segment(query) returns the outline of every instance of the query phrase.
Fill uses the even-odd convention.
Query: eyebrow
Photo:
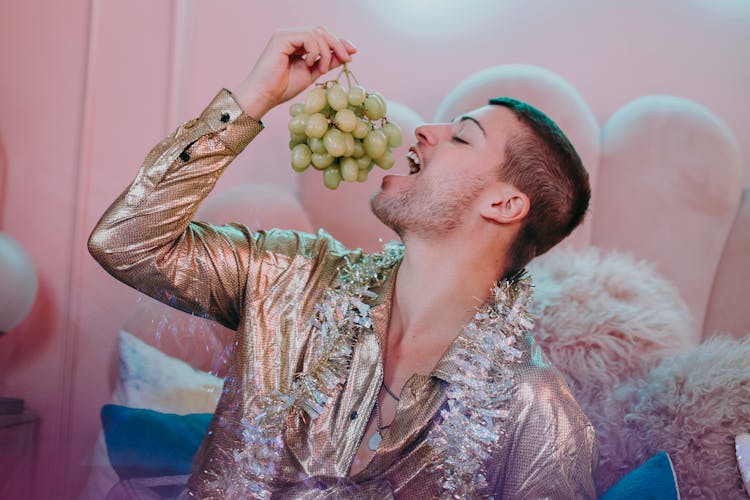
[[[479,121],[474,118],[470,116],[464,115],[465,116],[461,116],[459,120],[460,122],[467,121],[467,120],[472,122],[476,124],[479,128],[480,128],[486,139],[487,135],[485,130]]]

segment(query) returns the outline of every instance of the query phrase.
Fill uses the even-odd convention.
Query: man
[[[589,199],[588,178],[572,146],[552,122],[532,107],[505,98],[446,123],[420,126],[408,157],[412,175],[386,176],[371,205],[375,214],[401,236],[404,245],[390,245],[381,253],[368,256],[346,248],[322,231],[315,235],[278,230],[254,232],[238,224],[219,227],[191,221],[200,201],[209,193],[222,171],[263,128],[259,120],[273,107],[292,98],[326,72],[350,60],[356,49],[348,42],[320,29],[275,32],[247,79],[232,93],[222,91],[197,120],[188,121],[149,153],[135,181],[104,214],[88,242],[91,253],[113,276],[153,297],[190,312],[205,315],[237,331],[231,366],[211,427],[196,458],[196,468],[188,484],[189,495],[202,498],[278,497],[283,498],[435,498],[439,497],[594,498],[593,474],[596,459],[593,430],[557,372],[547,362],[527,332],[533,325],[526,312],[530,281],[520,273],[526,262],[564,238],[581,221]]]

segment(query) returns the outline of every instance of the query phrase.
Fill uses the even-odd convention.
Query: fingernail
[[[345,42],[352,48],[353,48],[356,52],[357,48],[352,42],[347,39],[344,39],[344,43]]]

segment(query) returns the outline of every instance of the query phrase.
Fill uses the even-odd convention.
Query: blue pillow
[[[107,403],[101,410],[101,417],[110,463],[122,480],[170,475],[189,474],[192,470],[192,461],[207,430],[214,414],[194,414],[182,415],[163,413],[145,409],[136,409]]]
[[[599,500],[641,499],[674,500],[679,500],[678,489],[672,464],[666,452],[662,451],[652,457],[639,467],[622,478],[605,493],[601,496]]]

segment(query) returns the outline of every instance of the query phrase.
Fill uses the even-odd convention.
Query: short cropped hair
[[[505,149],[505,158],[499,173],[500,179],[513,185],[529,197],[530,209],[509,251],[509,260],[505,272],[506,277],[518,273],[531,259],[544,253],[570,234],[582,221],[589,204],[591,193],[588,174],[574,147],[557,125],[545,114],[528,104],[508,97],[489,99],[489,104],[503,106],[511,110],[524,126],[526,130],[509,139]]]

